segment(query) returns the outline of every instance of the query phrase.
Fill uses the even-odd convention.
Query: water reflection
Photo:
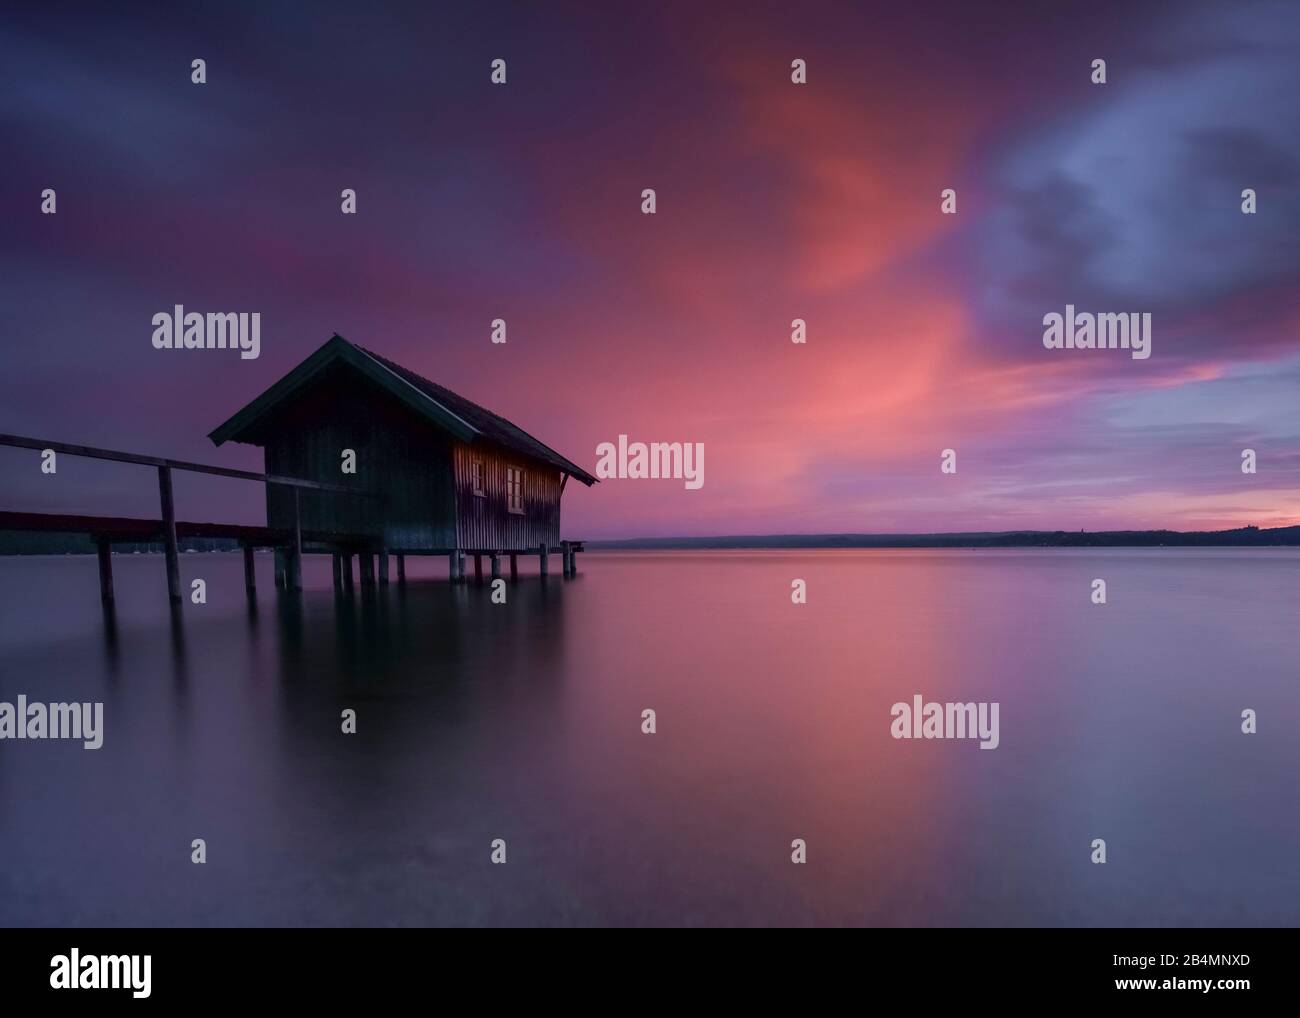
[[[105,701],[105,748],[91,753],[62,744],[0,744],[0,923],[193,924],[770,923],[1001,924],[1295,923],[1295,902],[1282,894],[1300,841],[1292,778],[1300,759],[1294,740],[1241,737],[1235,723],[1242,705],[1258,707],[1280,731],[1300,724],[1294,685],[1300,557],[1279,553],[722,553],[587,555],[577,580],[524,574],[494,606],[489,583],[450,585],[427,563],[407,562],[409,582],[334,594],[327,564],[300,593],[276,590],[249,605],[238,556],[185,556],[182,569],[207,580],[209,603],[168,612],[159,564],[146,557],[116,563],[117,605],[100,605],[92,561],[0,560],[12,597],[0,615],[0,695]],[[888,734],[890,704],[918,693],[930,699],[1001,702],[1002,745],[987,753],[967,744],[892,741]],[[1088,581],[1099,574],[1124,595],[1123,611],[1089,611]],[[1123,850],[1124,866],[1091,867],[1087,847],[1099,835]],[[210,863],[200,874],[188,861],[191,838],[207,839]],[[510,864],[494,868],[487,854],[493,837],[508,840]],[[790,604],[790,577],[808,580],[809,604]],[[808,865],[790,864],[790,841],[807,841]],[[658,733],[641,734],[641,711],[656,709]],[[343,710],[356,710],[357,734],[342,733]]]

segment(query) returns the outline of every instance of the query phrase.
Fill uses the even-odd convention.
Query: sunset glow
[[[257,469],[257,449],[209,446],[204,435],[337,332],[506,416],[587,469],[601,441],[700,441],[708,450],[708,483],[614,481],[565,491],[563,532],[572,537],[1034,529],[1203,529],[1300,524],[1297,162],[1300,158],[1296,9],[1280,7],[1267,22],[1234,9],[1158,3],[1116,28],[1116,12],[1022,23],[1012,6],[899,15],[883,36],[858,4],[763,18],[671,6],[638,19],[585,13],[582,32],[554,33],[547,9],[517,12],[499,29],[484,15],[440,12],[397,34],[384,14],[358,11],[289,40],[272,10],[220,14],[248,24],[203,40],[213,76],[205,90],[167,87],[192,38],[161,19],[148,46],[108,25],[54,42],[14,20],[0,37],[0,105],[9,151],[5,214],[6,357],[0,430]],[[149,345],[151,313],[178,304],[262,312],[260,359],[160,353]],[[1066,305],[1153,314],[1153,355],[1043,349],[1042,316]],[[178,493],[187,518],[258,519],[261,494],[231,484]],[[93,489],[61,477],[59,486],[18,482],[11,508],[77,511]],[[483,70],[500,50],[511,58],[510,86],[493,91]],[[1088,83],[1087,61],[1104,52],[1114,73],[1104,89]],[[93,491],[96,512],[130,508],[109,482]],[[34,195],[58,187],[58,217],[41,217]],[[357,189],[359,215],[338,215],[340,188]],[[789,84],[791,57],[808,60],[808,85]],[[1242,188],[1259,190],[1259,214],[1240,214]],[[508,344],[489,343],[489,322],[509,321]],[[1257,476],[1237,469],[1245,447],[1259,451]],[[942,449],[958,451],[958,474],[939,474]],[[940,214],[941,189],[957,190],[958,214]],[[639,214],[644,187],[658,191],[657,215]],[[791,319],[807,321],[807,345],[790,343]],[[848,32],[880,48],[838,45]]]

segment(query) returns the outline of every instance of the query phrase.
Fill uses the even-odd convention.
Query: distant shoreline
[[[911,548],[1120,547],[1259,547],[1300,546],[1300,526],[1265,529],[1249,527],[1218,531],[1181,532],[1169,530],[1076,532],[1046,531],[972,532],[929,534],[849,534],[761,535],[643,538],[586,541],[587,550],[788,549]]]
[[[1264,529],[1249,527],[1218,531],[1024,531],[921,534],[813,534],[737,535],[589,540],[584,543],[587,550],[736,550],[908,548],[1235,547],[1300,547],[1300,526]],[[87,538],[69,535],[0,532],[0,556],[94,554],[96,548]],[[238,552],[239,544],[231,539],[199,539],[181,540],[181,552]],[[161,544],[117,544],[114,554],[162,554]]]

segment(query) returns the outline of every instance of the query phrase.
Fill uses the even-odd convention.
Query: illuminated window
[[[508,511],[514,513],[523,513],[523,498],[522,485],[523,473],[521,469],[513,467],[507,467],[507,501]]]
[[[485,463],[480,460],[474,460],[471,465],[472,471],[472,479],[473,493],[476,495],[486,495],[486,474]]]

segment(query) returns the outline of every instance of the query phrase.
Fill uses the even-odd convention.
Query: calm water
[[[505,607],[491,605],[487,586],[449,587],[443,561],[414,564],[415,583],[338,601],[324,563],[309,559],[306,593],[288,598],[272,589],[269,557],[259,556],[260,603],[249,615],[237,556],[183,555],[182,576],[207,580],[210,601],[169,620],[160,558],[114,557],[119,606],[111,629],[100,610],[93,558],[0,559],[0,699],[103,700],[106,742],[94,753],[64,742],[0,742],[0,924],[1024,924],[1251,925],[1300,923],[1300,555],[1294,551],[1158,550],[587,553],[575,581],[524,574]],[[1000,748],[981,752],[973,742],[892,740],[889,707],[918,693],[931,700],[1000,701]],[[1091,578],[1109,581],[1109,605],[1089,604]],[[808,580],[809,604],[790,604],[791,578]],[[359,734],[340,734],[340,711],[358,710]],[[489,864],[492,839],[507,840],[508,865]],[[1091,839],[1107,839],[1107,865],[1089,863]],[[1259,734],[1240,734],[1240,711],[1258,711]],[[207,839],[208,864],[190,864],[190,841]],[[807,840],[808,864],[790,863],[791,839]],[[645,707],[658,711],[658,734],[639,731]]]

